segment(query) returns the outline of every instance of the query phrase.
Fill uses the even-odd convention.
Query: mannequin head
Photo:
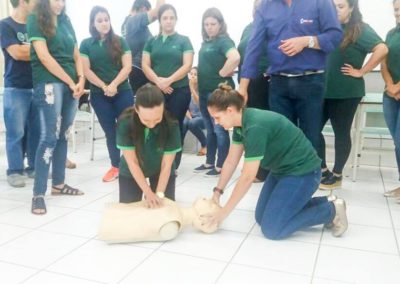
[[[193,207],[196,213],[196,216],[193,221],[193,226],[201,231],[205,233],[211,233],[215,232],[218,228],[218,224],[212,227],[207,227],[203,225],[202,226],[202,221],[200,220],[200,216],[206,214],[212,213],[217,211],[221,209],[222,208],[213,201],[214,200],[203,198],[199,198],[194,202]]]

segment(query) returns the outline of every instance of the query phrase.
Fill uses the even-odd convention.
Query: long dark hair
[[[202,24],[201,22],[202,28],[202,35],[203,41],[205,41],[209,39],[209,38],[206,31],[204,27],[204,23],[205,19],[211,17],[217,20],[220,25],[220,30],[218,36],[224,35],[228,35],[227,30],[227,26],[223,16],[220,10],[214,7],[213,8],[209,8],[203,13],[202,20]]]
[[[350,17],[349,21],[345,30],[344,38],[342,42],[340,47],[343,49],[347,47],[350,44],[355,43],[358,38],[360,37],[364,23],[363,22],[363,18],[359,8],[359,5],[358,0],[346,0],[351,8],[353,9]]]
[[[129,119],[128,127],[136,149],[136,155],[142,168],[143,164],[143,156],[145,140],[145,134],[144,134],[146,126],[142,123],[136,110],[140,107],[145,108],[153,108],[159,106],[164,105],[164,95],[160,89],[151,83],[148,83],[137,90],[136,94],[135,107],[127,108],[121,115],[120,119],[127,118]],[[163,151],[168,138],[170,134],[171,125],[175,123],[177,124],[177,121],[171,118],[166,110],[164,108],[163,117],[159,125],[159,134],[157,140],[157,148]]]
[[[37,0],[36,7],[35,5],[35,10],[37,17],[39,27],[42,32],[46,37],[50,38],[56,35],[56,23],[53,22],[52,18],[52,13],[49,0]],[[58,17],[69,20],[65,13],[65,5],[64,8],[60,15]]]
[[[148,10],[152,9],[151,8],[151,3],[147,0],[135,0],[132,6],[131,10],[133,11],[137,11],[141,9],[143,7],[144,7]]]
[[[160,36],[162,33],[161,22],[161,18],[164,13],[165,12],[169,10],[173,11],[173,12],[177,21],[178,17],[177,16],[177,12],[175,8],[175,7],[170,4],[164,4],[159,8],[158,13],[158,20],[160,25],[159,34]]]
[[[121,57],[123,53],[121,43],[119,36],[116,36],[110,23],[110,32],[106,35],[104,43],[114,62],[116,62],[118,65],[121,64]],[[89,30],[92,37],[100,41],[100,35],[95,26],[95,18],[98,13],[103,13],[107,14],[109,21],[110,17],[108,10],[106,8],[99,6],[94,6],[91,11],[90,16]]]
[[[244,103],[244,99],[242,95],[237,91],[233,89],[229,84],[221,83],[216,90],[214,90],[207,103],[207,106],[215,108],[219,111],[225,111],[228,107],[232,106],[239,110],[243,109],[245,104]]]

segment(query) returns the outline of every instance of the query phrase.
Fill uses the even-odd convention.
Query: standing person
[[[201,115],[199,107],[198,83],[197,76],[197,71],[198,73],[197,67],[193,67],[189,74],[189,83],[191,95],[191,99],[188,111],[187,110],[186,116],[183,123],[182,144],[185,138],[186,134],[188,130],[197,138],[201,145],[201,148],[197,154],[198,156],[202,156],[206,155],[207,150],[206,145],[206,137],[203,132],[203,129],[205,129],[204,121]]]
[[[324,74],[326,58],[340,43],[342,36],[342,32],[333,1],[321,0],[275,0],[273,1],[263,1],[257,10],[253,26],[253,31],[249,41],[241,71],[240,92],[247,100],[247,92],[249,80],[257,77],[257,70],[258,62],[266,40],[267,43],[267,52],[270,63],[268,73],[271,77],[269,92],[269,105],[271,110],[284,115],[297,126],[301,128],[305,135],[311,142],[315,149],[318,149],[322,119],[322,111],[324,91]]]
[[[122,26],[122,35],[127,41],[132,54],[132,70],[130,74],[129,79],[134,94],[140,87],[149,82],[144,74],[142,70],[142,54],[145,44],[152,36],[148,27],[148,25],[157,20],[158,10],[165,2],[165,0],[157,0],[155,8],[151,9],[151,3],[147,0],[135,0],[132,7],[130,14],[125,20]]]
[[[332,52],[328,58],[326,72],[326,87],[323,111],[322,129],[328,120],[330,120],[335,136],[335,163],[331,173],[326,164],[325,149],[325,141],[321,132],[321,141],[318,153],[322,161],[322,176],[320,188],[326,190],[331,190],[341,187],[342,181],[342,172],[351,150],[351,126],[358,105],[365,93],[365,84],[363,76],[375,68],[382,60],[386,55],[388,51],[386,46],[374,30],[362,20],[362,15],[359,9],[358,0],[334,0],[340,22],[344,31],[344,38],[341,45]],[[372,55],[364,65],[364,61],[368,53],[372,53]]]
[[[46,214],[46,208],[44,198],[47,188],[47,182],[50,162],[52,165],[52,185],[51,194],[56,195],[83,195],[82,191],[65,184],[65,169],[67,149],[67,138],[75,116],[79,97],[83,94],[85,81],[81,59],[77,45],[74,31],[69,18],[65,13],[65,2],[57,0],[37,0],[34,14],[29,15],[27,22],[27,28],[29,39],[32,44],[31,51],[31,60],[34,90],[34,100],[39,109],[41,133],[39,144],[36,154],[35,165],[35,178],[33,190],[32,206],[31,213],[36,214]]]
[[[152,208],[161,206],[164,196],[175,201],[175,178],[174,171],[175,167],[174,162],[176,153],[181,151],[181,142],[179,125],[176,121],[169,117],[165,108],[165,103],[164,96],[159,88],[151,84],[147,84],[138,90],[134,107],[126,110],[121,116],[118,123],[117,138],[117,145],[123,154],[120,165],[119,192],[120,203],[129,203],[142,200],[143,194],[148,206]],[[149,178],[150,185],[147,183],[146,178]]]
[[[26,31],[26,20],[28,15],[33,9],[36,0],[10,0],[14,9],[11,16],[0,21],[0,42],[5,60],[4,87],[4,97],[3,101],[4,113],[4,119],[6,130],[6,151],[8,163],[7,176],[7,181],[11,187],[25,187],[25,173],[30,177],[34,178],[34,167],[35,153],[40,135],[39,120],[37,109],[33,103],[33,96],[32,73],[30,62],[30,46]],[[28,167],[24,169],[24,161],[25,153],[27,157]]]
[[[400,0],[394,0],[393,2],[394,14],[396,22],[396,27],[394,28],[387,34],[386,41],[389,51],[387,58],[382,62],[381,69],[382,76],[386,85],[383,100],[383,108],[385,120],[394,141],[396,158],[399,174],[400,177],[400,100],[400,42]],[[400,198],[400,187],[385,193],[385,197],[391,197]],[[400,202],[399,198],[397,202]]]
[[[116,126],[117,120],[121,113],[127,108],[133,106],[134,100],[131,88],[128,81],[128,77],[131,71],[131,53],[127,44],[124,39],[114,34],[110,21],[110,17],[108,12],[105,8],[98,6],[94,6],[90,14],[90,22],[89,29],[91,37],[82,41],[80,48],[85,75],[90,83],[91,96],[90,101],[97,115],[100,124],[105,133],[106,137],[108,151],[111,162],[111,167],[103,177],[103,182],[109,182],[118,178],[119,172],[120,152],[116,145]]]
[[[202,17],[202,32],[203,42],[199,53],[198,68],[198,81],[200,97],[200,110],[204,120],[207,132],[207,149],[206,162],[193,170],[196,172],[206,172],[205,177],[219,177],[221,169],[229,151],[230,141],[228,132],[220,126],[215,124],[207,109],[207,101],[213,91],[217,88],[220,83],[226,83],[234,88],[234,82],[232,77],[240,62],[240,56],[232,39],[228,36],[227,27],[222,14],[217,8],[209,8],[204,13]]]
[[[160,33],[148,41],[144,48],[142,62],[143,71],[147,78],[161,89],[164,94],[165,100],[165,107],[178,121],[182,134],[183,125],[183,121],[190,102],[190,93],[188,77],[187,75],[192,67],[194,52],[193,47],[188,37],[178,34],[175,29],[177,18],[177,13],[175,8],[169,4],[165,4],[159,8],[158,14],[158,18],[160,25]],[[176,166],[179,167],[182,152],[176,154]]]
[[[212,226],[221,222],[228,216],[250,188],[260,165],[271,171],[264,184],[258,200],[255,215],[256,220],[266,238],[277,240],[285,238],[301,229],[325,223],[331,227],[333,236],[339,237],[346,231],[348,226],[345,202],[341,198],[329,203],[327,197],[311,197],[318,188],[321,175],[320,166],[321,162],[311,144],[300,130],[282,115],[273,112],[244,107],[244,99],[237,91],[233,91],[230,86],[222,85],[213,93],[208,102],[208,109],[215,121],[226,129],[233,127],[233,141],[227,158],[222,169],[222,173],[217,185],[214,189],[213,199],[218,203],[220,198],[239,163],[244,152],[244,164],[240,176],[226,204],[219,212],[203,216],[203,222]]]

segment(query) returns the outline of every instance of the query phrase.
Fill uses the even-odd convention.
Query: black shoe
[[[323,190],[331,190],[336,189],[341,187],[342,183],[342,176],[337,176],[333,174],[331,176],[322,180],[321,180],[319,188]]]
[[[326,179],[331,177],[333,174],[328,168],[326,171],[321,172],[321,182]]]

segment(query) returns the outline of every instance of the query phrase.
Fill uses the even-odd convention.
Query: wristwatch
[[[314,37],[312,36],[309,37],[308,48],[314,48],[315,46],[315,44]]]
[[[163,199],[165,196],[164,192],[157,191],[156,194],[159,198]]]
[[[221,195],[223,195],[224,191],[224,190],[217,187],[214,187],[213,190],[214,193],[217,192]]]

